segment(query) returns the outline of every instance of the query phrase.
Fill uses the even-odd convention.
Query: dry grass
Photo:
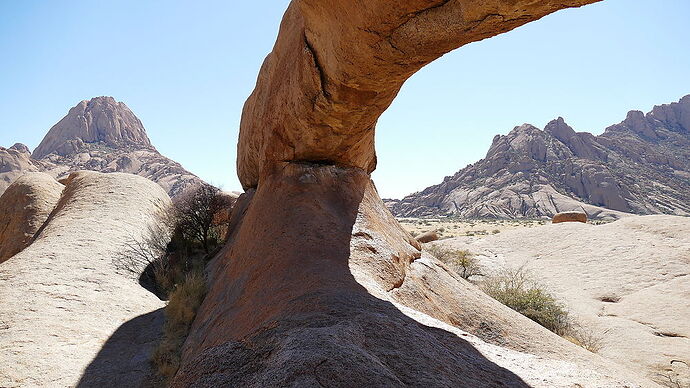
[[[165,309],[166,320],[162,339],[152,356],[152,360],[159,374],[170,380],[177,371],[180,364],[181,350],[197,311],[203,300],[206,293],[206,282],[202,271],[194,271],[186,275],[184,282],[176,286],[170,295],[169,302]]]

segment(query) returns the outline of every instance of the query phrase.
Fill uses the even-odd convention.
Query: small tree
[[[479,265],[475,257],[472,253],[467,250],[457,250],[454,254],[451,263],[462,278],[469,280],[472,276],[482,275]]]
[[[428,247],[427,251],[439,260],[447,264],[457,273],[463,278],[468,280],[472,277],[482,275],[480,266],[474,255],[467,250],[461,250],[446,248],[436,244]]]
[[[217,213],[225,209],[228,205],[220,189],[208,184],[201,184],[185,194],[175,204],[177,223],[179,229],[185,239],[198,242],[203,247],[205,254],[209,253],[212,240],[218,239],[214,229],[214,218]]]

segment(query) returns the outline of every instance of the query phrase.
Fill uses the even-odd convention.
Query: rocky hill
[[[552,121],[542,130],[528,124],[517,127],[505,136],[496,135],[485,158],[444,179],[442,183],[410,195],[398,201],[388,199],[387,203],[397,216],[426,216],[450,214],[466,217],[486,217],[509,218],[551,216],[557,212],[568,210],[584,210],[592,217],[619,217],[621,213],[690,215],[690,95],[675,103],[657,106],[646,115],[638,111],[631,111],[623,122],[609,127],[599,137],[585,132],[576,132],[561,118]]]
[[[136,174],[154,181],[164,188],[171,197],[178,196],[186,187],[200,183],[200,179],[185,169],[178,163],[160,154],[151,143],[141,122],[125,104],[110,97],[97,97],[87,101],[82,101],[69,110],[68,114],[50,129],[32,155],[24,144],[17,144],[9,149],[0,148],[0,195],[12,181],[25,172],[34,171],[43,171],[60,180],[75,171],[84,170],[103,172],[120,172]]]

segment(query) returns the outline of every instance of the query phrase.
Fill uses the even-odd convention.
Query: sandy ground
[[[504,228],[495,234],[473,234],[439,240],[436,244],[468,250],[477,256],[485,274],[490,275],[504,268],[515,268],[523,266],[550,291],[565,303],[577,321],[595,335],[602,337],[604,346],[598,353],[628,367],[644,371],[649,378],[668,386],[690,386],[690,275],[690,218],[673,216],[634,216],[603,225],[572,223],[539,225],[528,221],[521,226],[513,221],[503,222]],[[456,225],[440,224],[447,230],[466,230],[474,222],[474,228],[488,229],[502,223],[463,221]],[[412,225],[429,227],[418,222]]]

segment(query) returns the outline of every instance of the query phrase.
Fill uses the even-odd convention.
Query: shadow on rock
[[[210,265],[210,290],[198,313],[184,349],[182,366],[172,383],[174,387],[234,386],[241,387],[356,387],[365,386],[388,387],[413,386],[438,387],[528,387],[520,377],[487,359],[467,341],[450,332],[425,325],[406,315],[394,305],[369,293],[353,276],[351,243],[353,226],[363,218],[370,217],[369,230],[382,232],[371,235],[393,235],[392,228],[397,226],[384,222],[382,204],[366,173],[360,170],[328,166],[291,163],[277,166],[275,173],[267,177],[244,210],[227,248]],[[391,275],[387,269],[377,272],[367,269],[363,276],[376,283]],[[372,260],[391,260],[394,250],[382,251]]]
[[[85,370],[77,386],[81,388],[92,387],[138,387],[144,385],[151,372],[150,357],[161,336],[164,319],[163,309],[159,309],[149,313],[139,316],[121,325],[107,341],[94,359]]]

